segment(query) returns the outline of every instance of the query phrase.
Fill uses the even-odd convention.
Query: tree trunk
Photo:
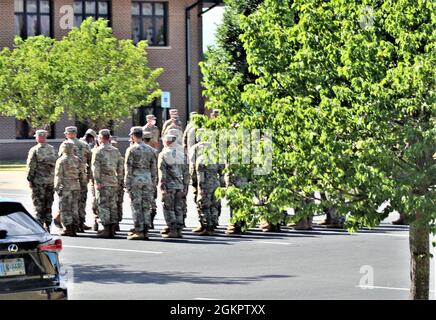
[[[411,257],[410,266],[411,285],[410,292],[410,298],[416,300],[429,300],[430,263],[429,229],[429,224],[420,213],[417,213],[415,221],[410,224],[409,235],[409,240]]]

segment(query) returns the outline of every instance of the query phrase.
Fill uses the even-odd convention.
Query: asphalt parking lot
[[[229,215],[225,203],[216,237],[199,237],[190,231],[197,223],[194,205],[191,194],[188,200],[188,217],[183,239],[162,239],[158,231],[165,225],[159,202],[155,230],[151,230],[150,241],[126,241],[127,232],[132,226],[130,203],[126,195],[124,205],[125,217],[116,239],[96,239],[93,230],[74,238],[63,238],[64,248],[60,256],[71,299],[272,299],[408,299],[409,274],[408,226],[391,226],[390,221],[397,218],[394,214],[373,230],[364,230],[352,235],[341,229],[327,229],[317,225],[313,231],[297,231],[286,227],[279,233],[264,233],[258,229],[251,229],[243,236],[228,236],[224,234]],[[29,211],[33,212],[30,195],[23,172],[0,172],[0,196],[17,200],[23,203]],[[89,213],[87,218],[90,225],[93,219]],[[57,197],[53,207],[57,210]],[[52,233],[58,230],[53,226]]]

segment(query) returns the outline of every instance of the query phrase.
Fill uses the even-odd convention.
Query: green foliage
[[[220,109],[222,117],[208,126],[228,127],[237,122],[243,128],[273,129],[273,171],[267,176],[251,176],[250,186],[237,191],[232,189],[220,192],[230,199],[230,204],[235,208],[237,219],[246,219],[249,223],[268,216],[270,221],[277,222],[281,211],[291,207],[299,209],[299,215],[321,212],[322,206],[334,206],[341,215],[347,216],[347,225],[351,231],[364,226],[373,227],[394,210],[407,214],[412,222],[417,212],[423,213],[428,223],[435,220],[436,164],[432,157],[436,147],[435,105],[436,57],[436,4],[432,1],[369,1],[266,0],[252,12],[238,17],[249,73],[238,71],[231,51],[220,45],[209,53],[208,59],[203,65],[205,91],[210,107]],[[311,201],[316,190],[327,192],[330,200],[319,203]],[[390,204],[380,208],[387,199]]]
[[[101,19],[97,21],[87,18],[79,28],[75,28],[65,37],[59,41],[43,36],[31,37],[26,40],[16,39],[14,49],[3,49],[0,54],[0,114],[27,120],[34,127],[49,127],[51,123],[56,122],[64,111],[68,112],[69,116],[88,123],[97,129],[107,126],[111,120],[120,120],[129,116],[132,109],[149,103],[161,93],[156,79],[162,73],[162,69],[151,70],[148,66],[146,42],[139,42],[136,47],[131,40],[118,40],[113,36],[111,28],[107,27],[107,21]]]
[[[53,50],[54,40],[43,36],[37,36],[24,41],[20,38],[15,38],[15,43],[16,49],[12,50],[8,48],[3,49],[0,54],[0,113],[8,116],[12,116],[22,120],[27,120],[32,126],[48,128],[50,124],[58,120],[63,110],[62,102],[60,98],[61,82],[58,74],[55,70],[56,62],[53,55]]]
[[[59,44],[56,51],[64,85],[63,96],[64,102],[71,117],[77,117],[78,120],[90,122],[93,127],[100,128],[107,126],[111,120],[125,118],[129,116],[132,109],[148,104],[160,94],[156,80],[158,76],[162,73],[162,69],[151,70],[148,66],[146,49],[147,45],[145,41],[141,41],[135,46],[131,40],[117,40],[112,33],[112,29],[107,26],[107,21],[102,19],[95,21],[90,17],[81,24],[80,28],[74,28]]]

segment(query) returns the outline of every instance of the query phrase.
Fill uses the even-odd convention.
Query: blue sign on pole
[[[170,108],[170,92],[164,91],[163,90],[161,97],[161,107],[164,108]]]

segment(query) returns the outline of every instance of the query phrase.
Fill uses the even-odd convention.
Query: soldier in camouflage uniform
[[[187,159],[182,146],[176,143],[176,136],[168,135],[163,138],[166,145],[159,155],[158,165],[159,177],[163,206],[165,220],[169,231],[167,232],[161,232],[163,238],[181,238],[184,224],[183,218],[189,182],[189,173]]]
[[[143,128],[143,133],[148,132],[151,134],[149,145],[154,148],[154,149],[159,150],[161,149],[160,140],[160,131],[158,127],[156,125],[156,117],[151,114],[146,116],[146,118],[147,122]]]
[[[63,236],[75,236],[80,224],[79,211],[78,205],[80,198],[80,190],[86,185],[87,181],[84,165],[78,157],[74,153],[75,143],[69,140],[61,144],[59,152],[61,156],[56,162],[54,187],[59,196],[59,205],[62,223],[65,227],[65,230],[60,234]]]
[[[202,149],[206,147],[209,143],[202,141],[202,137],[205,131],[204,129],[197,129],[195,135],[196,142],[189,150],[189,155],[188,153],[189,161],[189,173],[191,181],[191,184],[193,188],[194,197],[194,201],[197,205],[197,211],[200,225],[192,230],[194,232],[200,232],[204,231],[206,227],[203,223],[202,215],[201,211],[198,206],[198,184],[196,168],[196,159],[201,155]]]
[[[204,229],[197,234],[202,235],[214,235],[214,230],[218,224],[218,220],[221,206],[220,200],[216,198],[215,193],[217,188],[224,185],[223,173],[224,165],[218,163],[207,154],[204,148],[200,154],[196,159],[195,164],[195,169],[197,176],[198,187],[197,206],[201,215],[201,225]],[[210,143],[206,143],[205,147],[211,147]]]
[[[130,196],[135,231],[128,233],[128,240],[148,240],[147,233],[151,226],[151,210],[154,192],[153,187],[156,183],[156,161],[154,153],[149,147],[144,144],[142,127],[132,127],[129,134],[134,144],[127,149],[125,159],[125,186]]]
[[[117,205],[118,211],[117,209],[118,215],[118,222],[115,227],[115,231],[120,231],[120,223],[123,219],[123,211],[124,193],[125,195],[124,186],[124,180],[120,181],[123,182],[119,185],[118,192]],[[111,139],[111,144],[116,148],[118,148],[118,143],[113,136]],[[124,169],[124,158],[121,154],[121,160],[123,164],[122,169],[122,176],[124,177],[125,174]]]
[[[38,220],[45,229],[50,233],[50,226],[52,222],[52,206],[54,198],[54,172],[57,156],[53,147],[47,143],[47,138],[48,132],[44,130],[37,130],[35,136],[37,144],[29,150],[27,161],[27,179],[32,190],[32,198]]]
[[[77,127],[73,126],[65,127],[65,131],[64,133],[66,138],[74,142],[75,146],[75,153],[83,163],[85,167],[86,175],[87,182],[81,190],[80,194],[79,205],[79,216],[80,220],[79,229],[80,232],[84,232],[85,230],[89,230],[92,228],[85,225],[86,217],[86,204],[88,189],[88,183],[92,176],[91,167],[91,159],[92,155],[91,150],[86,142],[82,141],[77,138]]]
[[[174,120],[172,119],[176,118],[176,122],[175,123],[181,128],[183,128],[183,124],[181,120],[179,118],[178,110],[176,109],[170,109],[169,111],[170,115],[170,119],[166,120],[163,125],[161,133],[162,135],[162,137],[164,137],[166,133],[167,127],[172,124]]]
[[[85,135],[79,140],[83,141],[88,144],[88,145],[91,150],[96,146],[98,146],[97,137],[97,136],[96,132],[92,129],[88,129],[85,133]]]
[[[119,189],[123,182],[123,164],[121,155],[118,149],[113,146],[110,142],[110,131],[107,129],[100,130],[98,138],[100,146],[93,152],[92,159],[92,170],[95,183],[96,196],[100,221],[105,229],[96,236],[100,238],[113,238],[115,235],[115,226],[119,222],[117,201]]]
[[[171,129],[176,129],[180,130],[180,133],[177,134],[177,142],[180,144],[184,143],[183,142],[183,127],[180,120],[178,115],[173,115],[171,119],[171,122],[166,126],[165,131],[162,132],[163,136],[170,134],[169,131]]]
[[[183,144],[183,133],[180,128],[181,127],[175,128],[174,128],[171,126],[170,125],[167,129],[167,133],[168,135],[172,135],[176,136],[176,143],[180,145],[181,147]]]
[[[191,120],[187,125],[184,131],[183,136],[183,145],[186,153],[189,154],[189,150],[195,143],[195,127]],[[197,112],[191,112],[190,115],[192,121],[192,117],[198,114]]]
[[[143,131],[143,139],[145,144],[149,147],[150,147],[153,152],[155,156],[156,164],[158,160],[159,151],[151,146],[153,137],[152,133],[148,131]],[[153,193],[153,199],[151,211],[151,229],[154,229],[154,220],[157,214],[157,207],[156,203],[157,195],[157,185],[154,185],[153,188],[154,192]],[[156,171],[156,177],[158,173]]]
[[[226,187],[235,187],[239,189],[240,189],[247,185],[248,181],[247,177],[245,177],[239,174],[234,174],[236,173],[228,171],[225,173],[224,180],[225,178]],[[237,221],[234,223],[230,222],[225,233],[229,235],[234,234],[238,234],[242,233],[243,222],[239,221]],[[232,220],[233,216],[233,210],[231,206],[230,208],[230,217]],[[229,168],[232,169],[234,168]]]
[[[94,219],[93,231],[98,231],[99,227],[98,220],[98,209],[95,191],[95,184],[93,178],[91,174],[90,180],[91,184],[92,204],[92,208]],[[91,155],[98,146],[99,146],[96,132],[92,129],[88,129],[85,134],[80,140],[81,140],[87,143],[91,151]]]

